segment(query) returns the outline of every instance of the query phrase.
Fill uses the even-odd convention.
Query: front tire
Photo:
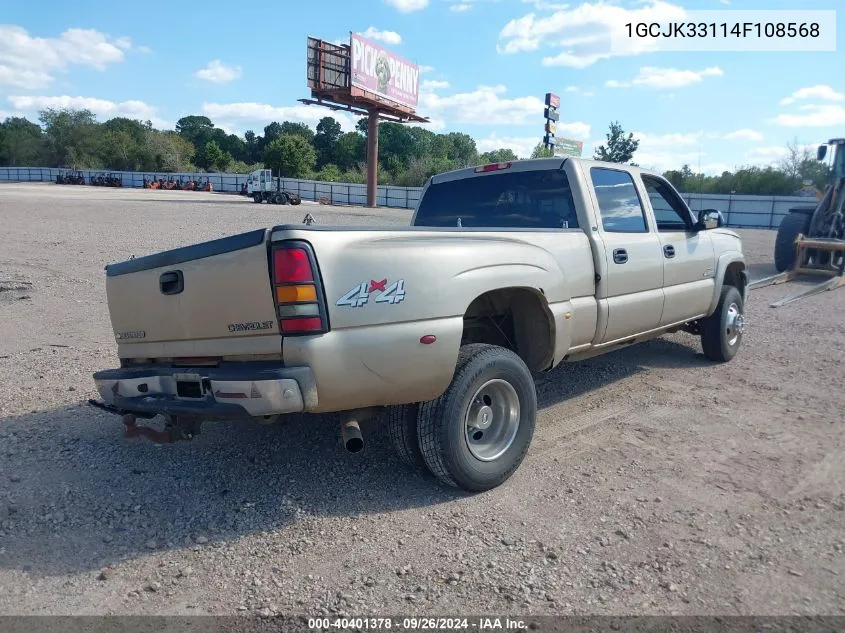
[[[705,357],[714,362],[728,362],[738,353],[741,344],[745,328],[744,305],[740,291],[734,286],[726,285],[721,290],[720,299],[715,312],[710,316],[703,320],[701,331],[702,346]]]
[[[793,211],[784,217],[779,225],[775,241],[774,254],[775,266],[778,272],[783,272],[792,267],[795,261],[796,252],[795,241],[799,234],[807,235],[810,227],[811,215]]]
[[[461,347],[453,380],[441,396],[420,406],[418,432],[421,454],[428,469],[443,483],[472,492],[486,491],[500,485],[512,475],[523,461],[533,436],[537,408],[536,389],[530,370],[518,355],[505,348],[484,344],[472,344]]]

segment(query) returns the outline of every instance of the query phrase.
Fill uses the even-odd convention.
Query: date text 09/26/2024
[[[308,619],[308,628],[315,631],[350,630],[444,631],[449,630],[479,630],[526,631],[528,627],[522,620],[505,617],[483,617],[475,618],[457,617],[453,618],[439,617],[408,617],[398,618],[384,617],[338,618],[321,617]]]

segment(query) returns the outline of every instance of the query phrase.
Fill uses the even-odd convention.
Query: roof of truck
[[[517,171],[525,171],[543,169],[561,169],[566,161],[576,161],[582,164],[585,168],[596,167],[603,167],[613,169],[618,169],[622,168],[633,173],[658,174],[654,171],[629,164],[623,164],[578,157],[556,157],[529,159],[522,159],[497,164],[509,166],[502,168]],[[476,170],[485,165],[478,165],[439,173],[431,177],[430,183],[440,183],[480,175]]]

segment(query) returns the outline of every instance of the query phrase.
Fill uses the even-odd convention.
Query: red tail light
[[[322,330],[322,319],[319,317],[311,317],[307,318],[290,318],[280,320],[280,327],[283,333],[312,332],[317,332]]]
[[[482,166],[476,167],[474,171],[477,173],[481,173],[500,170],[510,168],[512,164],[511,162],[502,162],[498,163],[494,163]]]
[[[276,284],[288,283],[313,282],[313,274],[308,254],[304,249],[298,248],[282,248],[274,251],[273,263],[274,267],[274,276]]]
[[[309,246],[303,243],[285,242],[272,250],[273,291],[280,331],[283,335],[290,334],[314,334],[326,332],[328,327],[322,289],[316,269],[316,262]]]

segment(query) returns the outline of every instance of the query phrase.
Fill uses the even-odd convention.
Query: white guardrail
[[[795,206],[813,206],[817,203],[813,197],[781,196],[732,195],[684,193],[683,197],[694,211],[706,208],[718,209],[724,216],[728,226],[740,228],[777,228],[782,218]],[[122,187],[142,188],[145,180],[164,179],[210,181],[215,192],[238,193],[248,178],[248,174],[214,173],[110,172],[99,170],[80,170],[88,184],[92,177],[103,175],[119,176],[122,180]],[[334,205],[366,205],[366,188],[365,184],[338,183],[282,178],[282,188],[299,194],[303,200],[317,201],[324,199]],[[55,182],[57,175],[69,172],[75,174],[76,170],[30,167],[0,167],[0,184],[10,182]],[[377,202],[379,206],[403,209],[414,209],[419,200],[422,187],[378,186]]]

